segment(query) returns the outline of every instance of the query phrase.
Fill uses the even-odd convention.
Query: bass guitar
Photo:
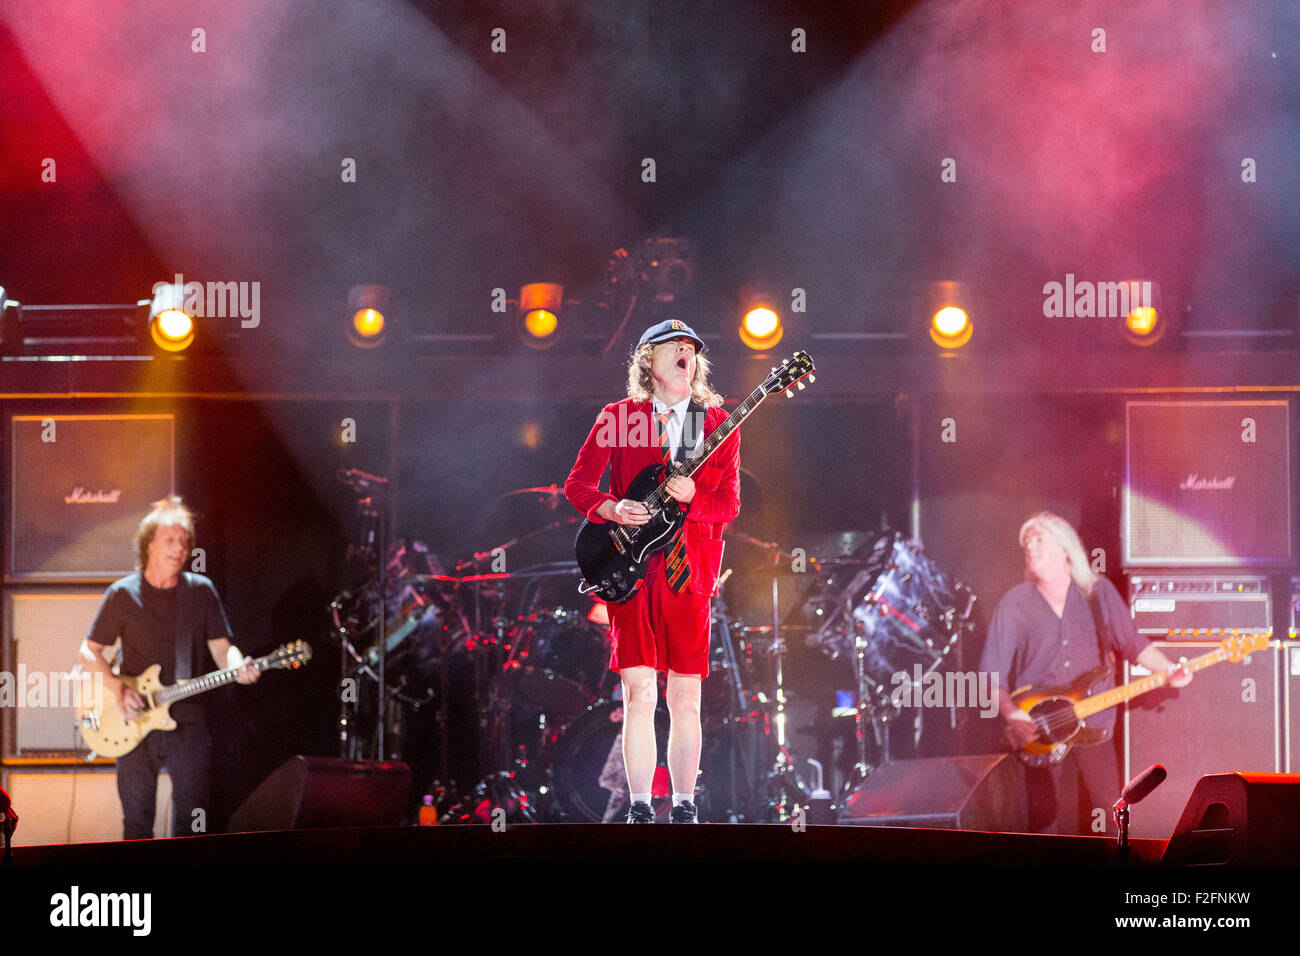
[[[170,705],[177,701],[210,691],[234,681],[241,667],[223,669],[195,678],[164,686],[159,679],[161,664],[153,664],[136,677],[122,675],[121,681],[141,697],[145,705],[142,714],[134,719],[128,719],[120,708],[116,694],[103,692],[103,684],[83,683],[78,711],[78,726],[88,747],[98,756],[119,757],[133,751],[147,735],[155,730],[170,731],[178,725],[169,716]],[[282,668],[297,669],[312,658],[310,644],[300,640],[282,646],[272,653],[254,660],[251,664],[260,671]]]
[[[630,598],[643,579],[647,560],[672,543],[684,517],[676,501],[667,495],[663,485],[672,477],[690,477],[750,415],[768,395],[783,391],[791,398],[795,386],[803,390],[803,380],[814,381],[815,364],[806,353],[800,351],[771,370],[771,374],[703,441],[692,455],[671,471],[663,464],[649,466],[638,474],[624,494],[625,499],[640,501],[652,517],[645,525],[635,526],[585,520],[580,527],[576,542],[577,562],[585,580],[578,589],[583,594],[595,592],[608,603],[620,603]]]
[[[1020,749],[1018,757],[1030,767],[1047,767],[1061,763],[1074,745],[1098,743],[1105,739],[1107,731],[1087,728],[1085,722],[1088,717],[1165,685],[1170,677],[1167,672],[1159,672],[1092,696],[1085,695],[1110,672],[1109,665],[1104,665],[1082,675],[1067,687],[1044,689],[1027,686],[1012,693],[1011,700],[1032,718],[1039,730],[1039,738]],[[1213,650],[1185,663],[1185,667],[1192,673],[1225,661],[1238,662],[1251,653],[1266,650],[1270,641],[1268,634],[1226,639]]]

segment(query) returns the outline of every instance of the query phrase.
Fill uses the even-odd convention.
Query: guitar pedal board
[[[1148,636],[1184,640],[1217,641],[1225,635],[1272,633],[1272,622],[1269,578],[1260,574],[1203,574],[1131,575],[1129,579],[1129,605],[1137,632]],[[1295,612],[1293,599],[1293,630]]]

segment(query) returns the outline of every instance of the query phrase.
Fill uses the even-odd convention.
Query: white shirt
[[[656,416],[661,413],[673,412],[667,424],[673,461],[679,460],[679,452],[682,441],[682,434],[686,411],[691,399],[690,394],[682,401],[671,407],[662,403],[658,397],[653,398],[653,409]]]

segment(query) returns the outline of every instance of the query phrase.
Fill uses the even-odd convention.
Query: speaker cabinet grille
[[[123,837],[123,812],[116,786],[116,774],[111,770],[78,770],[51,769],[38,771],[10,770],[5,776],[5,787],[20,818],[13,840],[15,846],[32,846],[58,844],[120,841]],[[169,774],[159,773],[154,832],[159,837],[169,836],[171,787]]]
[[[12,425],[9,574],[12,579],[63,581],[78,579],[111,580],[134,569],[134,532],[152,502],[171,493],[174,487],[174,417],[169,415],[53,416],[13,416]]]
[[[1281,770],[1282,704],[1279,682],[1284,650],[1275,644],[1264,651],[1250,655],[1238,663],[1225,662],[1198,672],[1190,685],[1180,689],[1166,688],[1143,695],[1125,705],[1125,780],[1156,762],[1168,770],[1167,780],[1131,810],[1131,835],[1168,840],[1197,782],[1203,774],[1221,771],[1274,772]],[[1204,643],[1153,641],[1171,660],[1197,657],[1208,649]],[[1133,680],[1148,673],[1126,662],[1124,680]]]
[[[1127,406],[1127,467],[1123,502],[1124,562],[1128,567],[1261,565],[1289,563],[1293,549],[1290,493],[1289,403],[1283,401],[1262,402],[1129,402]]]
[[[76,714],[75,684],[59,680],[59,675],[70,673],[77,663],[80,642],[88,634],[103,596],[102,592],[86,593],[44,593],[10,592],[7,607],[12,652],[9,656],[13,692],[18,695],[17,706],[5,707],[5,714],[14,726],[6,728],[4,756],[72,756],[80,740],[74,725]],[[35,680],[43,682],[45,701],[42,706],[25,706],[40,701],[28,694],[28,687],[35,687]],[[63,697],[70,706],[56,706]]]

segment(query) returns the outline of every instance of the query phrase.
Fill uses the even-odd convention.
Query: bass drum
[[[538,708],[556,722],[576,715],[594,701],[611,693],[618,677],[609,670],[612,641],[604,629],[588,620],[582,612],[558,608],[532,614],[512,632],[510,654],[505,666],[505,672],[516,696]]]
[[[591,706],[564,727],[555,745],[553,769],[554,796],[559,811],[568,822],[607,822],[626,812],[628,791],[621,746],[623,708],[621,701],[601,700]],[[656,738],[659,752],[654,782],[664,784],[667,790],[666,747],[669,725],[669,715],[661,697],[655,716]]]

